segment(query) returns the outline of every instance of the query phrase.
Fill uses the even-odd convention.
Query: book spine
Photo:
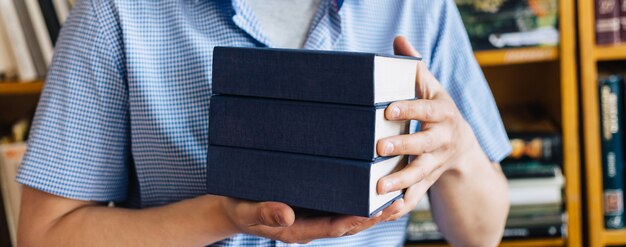
[[[5,26],[3,22],[2,18],[0,18],[0,81],[10,80],[16,77],[17,71],[15,61],[8,38],[8,34],[5,29]]]
[[[378,113],[382,118],[383,109],[377,111],[375,107],[337,105],[331,104],[292,101],[218,95],[211,98],[209,118],[211,122],[209,126],[209,144],[267,150],[364,160],[372,161],[377,157],[375,150],[377,125],[376,121]],[[395,134],[408,133],[409,121],[385,121],[394,128]]]
[[[39,78],[44,78],[47,72],[47,66],[43,55],[40,47],[38,43],[37,38],[32,21],[31,20],[29,11],[24,0],[14,0],[18,15],[21,23],[22,29],[26,39],[25,39],[37,72]]]
[[[505,227],[503,235],[503,239],[515,239],[559,237],[564,235],[566,226],[565,224],[556,224],[552,225],[541,225],[533,226],[511,227]],[[406,242],[409,244],[416,243],[422,243],[423,241],[434,242],[440,242],[444,241],[443,235],[438,231],[435,223],[431,221],[424,222],[409,222],[407,229],[407,238]]]
[[[620,5],[620,14],[621,32],[621,40],[622,42],[626,42],[626,0],[621,0]]]
[[[60,23],[53,5],[52,0],[38,0],[41,11],[46,24],[49,36],[53,46],[55,46],[61,28]]]
[[[620,30],[620,19],[619,0],[595,0],[595,20],[596,44],[602,45],[607,44],[612,44],[619,43],[621,39]]]
[[[209,145],[208,153],[207,174],[207,193],[255,201],[278,201],[293,206],[316,210],[350,215],[369,216],[369,180],[371,164],[365,161],[360,161],[265,151]]]
[[[23,30],[20,24],[20,20],[18,16],[17,9],[12,0],[0,0],[0,18],[2,18],[9,38],[9,42],[14,53],[14,57],[17,65],[18,74],[21,80],[26,81],[31,81],[37,79],[37,73],[34,62],[30,53]]]
[[[601,135],[603,186],[603,197],[605,228],[610,229],[620,229],[624,227],[624,220],[623,191],[624,187],[623,174],[623,168],[624,164],[622,149],[623,151],[622,122],[622,106],[623,94],[621,90],[621,79],[616,76],[611,76],[601,80],[599,90],[601,121]]]
[[[537,161],[553,163],[562,163],[562,139],[560,134],[520,134],[510,133],[510,143],[513,149],[511,153],[502,163],[524,161]]]
[[[49,67],[51,63],[53,52],[53,47],[41,9],[37,0],[24,0],[28,9],[28,12],[30,15],[39,45],[47,67]]]
[[[345,104],[368,105],[374,105],[374,54],[354,54],[312,53],[292,51],[279,52],[261,49],[245,49],[225,47],[215,47],[213,54],[212,90],[214,94],[221,94],[297,100]]]
[[[558,165],[551,163],[544,163],[533,161],[522,161],[520,162],[508,162],[502,164],[502,170],[505,176],[509,179],[537,178],[549,178],[557,176],[556,171]]]
[[[53,0],[53,4],[60,24],[63,25],[69,14],[69,6],[67,0]]]

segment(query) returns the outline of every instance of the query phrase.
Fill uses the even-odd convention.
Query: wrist
[[[477,169],[477,166],[489,166],[491,162],[482,149],[472,130],[466,122],[466,129],[465,133],[469,136],[465,138],[464,137],[465,143],[459,151],[457,158],[452,160],[453,163],[448,165],[449,169],[441,176],[444,177],[452,177],[458,179],[461,177],[469,176],[474,172],[482,170],[483,169]]]

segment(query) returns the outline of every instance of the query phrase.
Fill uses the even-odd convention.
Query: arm
[[[146,209],[129,209],[109,207],[93,202],[74,200],[57,196],[24,186],[22,197],[18,234],[18,246],[119,246],[120,244],[128,246],[204,246],[221,240],[238,233],[245,233],[257,235],[292,243],[304,243],[321,238],[338,237],[357,233],[399,212],[402,205],[397,203],[387,208],[378,216],[370,219],[353,216],[323,217],[312,219],[296,219],[293,210],[285,204],[274,202],[262,202],[258,203],[236,200],[218,196],[205,195],[164,206]]]
[[[405,199],[407,206],[392,218],[398,218],[410,211],[430,188],[431,200],[435,220],[447,240],[455,246],[496,246],[502,235],[509,205],[507,183],[497,164],[492,164],[484,153],[468,123],[464,120],[452,99],[438,81],[420,61],[416,81],[420,100],[395,102],[386,109],[386,118],[394,120],[417,120],[421,122],[422,130],[414,134],[391,137],[379,141],[377,148],[381,155],[412,155],[416,157],[405,169],[381,179],[378,184],[379,193],[405,189]],[[395,39],[394,48],[396,54],[411,56],[419,55],[403,37]]]

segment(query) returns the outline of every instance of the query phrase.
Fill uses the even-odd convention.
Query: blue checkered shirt
[[[243,0],[223,1],[193,0],[161,1],[86,0],[78,2],[62,30],[52,63],[33,123],[28,150],[18,175],[18,182],[36,189],[72,199],[98,201],[114,201],[123,207],[142,208],[162,205],[205,194],[208,127],[208,113],[211,84],[212,48],[217,45],[251,47],[272,46],[272,41],[265,36],[249,6]],[[454,99],[463,115],[472,127],[484,151],[492,161],[500,161],[509,151],[508,141],[490,90],[473,55],[466,33],[453,0],[375,0],[347,1],[323,0],[313,19],[304,49],[341,50],[392,54],[392,40],[397,35],[405,35],[423,55],[424,61]],[[384,223],[353,236],[313,241],[310,245],[323,246],[399,246],[403,243],[407,216],[397,221]],[[215,244],[219,246],[287,246],[287,244],[255,236],[240,234]]]

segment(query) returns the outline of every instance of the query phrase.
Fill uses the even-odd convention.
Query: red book
[[[620,24],[620,11],[619,4],[621,0],[595,0],[595,17],[596,21],[595,25],[596,33],[596,44],[602,45],[620,43],[621,39]]]

